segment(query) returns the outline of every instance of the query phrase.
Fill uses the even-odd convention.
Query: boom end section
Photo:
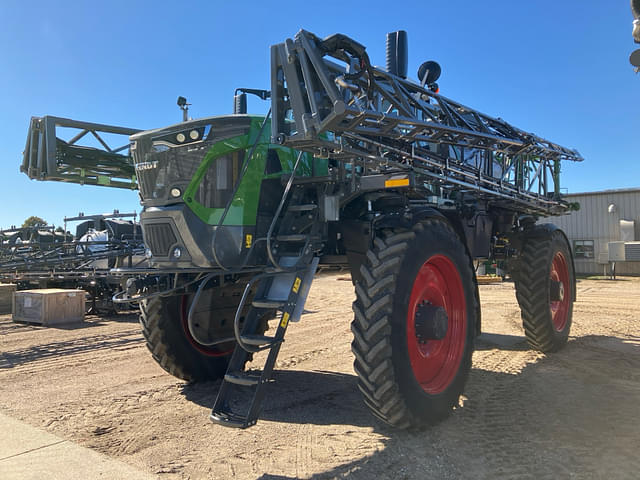
[[[28,134],[20,170],[32,179],[58,181],[81,184],[106,186],[116,188],[137,189],[136,175],[132,159],[129,153],[129,136],[141,130],[135,129],[80,121],[50,116],[31,118]]]

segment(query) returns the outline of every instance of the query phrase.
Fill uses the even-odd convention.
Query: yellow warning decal
[[[280,325],[282,328],[286,328],[287,327],[290,316],[290,315],[288,312],[284,312]]]
[[[298,293],[299,288],[301,283],[301,279],[298,277],[296,277],[292,289],[293,293]]]
[[[404,186],[409,186],[410,182],[409,177],[404,177],[406,178],[392,178],[385,181],[385,188],[399,187]]]
[[[251,248],[252,242],[252,234],[246,234],[245,239],[245,248],[247,248],[247,249]]]

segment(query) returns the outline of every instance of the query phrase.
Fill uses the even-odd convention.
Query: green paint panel
[[[256,142],[264,117],[252,117],[250,129],[248,134],[226,139],[214,144],[207,153],[183,195],[184,201],[195,214],[207,224],[214,225],[219,223],[224,212],[224,208],[211,208],[201,204],[196,199],[198,190],[210,168],[215,168],[215,163],[218,158],[241,150],[245,151],[244,164],[251,149],[256,144],[255,150],[233,198],[228,212],[222,224],[226,226],[254,226],[256,222],[261,185],[263,180],[267,178],[278,178],[283,174],[291,172],[297,158],[298,152],[288,148],[268,143],[271,137],[270,122],[266,125],[261,137]],[[274,174],[264,175],[269,148],[276,151],[283,171]],[[313,157],[309,154],[303,154],[297,173],[298,176],[310,176],[312,172],[312,165]],[[326,159],[316,161],[317,175],[327,175],[328,169],[328,163]]]

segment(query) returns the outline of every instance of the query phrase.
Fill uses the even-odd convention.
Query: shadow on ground
[[[523,336],[499,334],[495,333],[483,333],[476,339],[475,348],[476,351],[489,350],[496,349],[510,351],[522,351],[529,350],[530,348],[525,337]]]
[[[363,427],[371,425],[372,418],[368,411],[363,409],[355,375],[321,371],[278,370],[274,376],[275,382],[269,385],[260,418],[272,421],[290,423],[300,423],[321,425],[338,424],[351,425]],[[220,384],[220,381],[183,385],[182,392],[186,399],[211,410]]]
[[[79,338],[61,341],[57,341],[35,345],[31,345],[25,348],[8,351],[0,351],[0,370],[28,364],[33,362],[44,361],[56,358],[61,358],[82,353],[92,353],[101,350],[106,350],[144,343],[142,335],[137,331],[127,331],[118,333],[89,335]],[[90,328],[91,323],[87,323],[83,328]],[[32,328],[48,328],[46,327],[28,327]]]
[[[354,375],[315,371],[278,371],[275,385],[270,389],[261,419],[280,422],[338,426],[371,427],[385,447],[366,457],[334,467],[310,478],[394,479],[399,478],[550,478],[635,478],[640,470],[640,401],[640,338],[620,338],[593,335],[572,340],[562,351],[527,364],[516,374],[473,368],[466,389],[464,402],[449,418],[439,424],[417,432],[396,431],[375,420],[360,399]],[[219,383],[184,386],[183,393],[187,399],[210,408]],[[487,335],[479,343],[479,347],[521,351],[524,339],[520,337]],[[282,480],[295,477],[266,473],[260,479]]]
[[[320,425],[333,424],[348,424],[356,426],[370,426],[373,418],[366,409],[362,408],[362,401],[357,385],[356,375],[324,371],[276,370],[274,374],[274,384],[269,385],[261,418],[274,421],[292,423],[308,423]],[[529,350],[525,337],[520,336],[485,333],[476,340],[476,350],[495,349],[514,351]],[[189,384],[182,386],[182,392],[186,399],[211,410],[220,384],[220,381]]]

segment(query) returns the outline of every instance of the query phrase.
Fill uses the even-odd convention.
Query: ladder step
[[[225,381],[239,385],[246,386],[252,386],[257,385],[260,381],[261,375],[252,374],[244,372],[227,372],[224,377]]]
[[[319,207],[315,204],[303,204],[299,205],[295,205],[291,206],[286,210],[294,212],[299,211],[312,211],[318,208]]]
[[[286,305],[286,301],[266,299],[257,299],[259,300],[254,299],[252,302],[252,306],[257,308],[268,309],[280,309]]]
[[[212,422],[228,427],[245,428],[255,425],[260,414],[262,402],[267,390],[267,383],[273,381],[273,372],[287,326],[289,321],[297,321],[302,313],[308,292],[319,261],[319,257],[303,258],[308,262],[305,268],[297,268],[298,257],[284,256],[280,255],[278,261],[283,260],[282,268],[291,270],[274,271],[260,276],[247,284],[242,300],[237,308],[235,322],[239,322],[241,309],[245,307],[245,303],[251,285],[264,279],[268,279],[269,283],[264,283],[259,287],[245,320],[236,346],[230,360],[210,416]],[[256,331],[262,316],[260,309],[280,309],[283,315],[273,336],[251,333]],[[262,371],[243,371],[243,366],[250,352],[269,350]],[[306,241],[316,237],[309,235],[288,235],[284,238],[304,239]],[[238,325],[234,324],[234,330],[238,332]]]
[[[304,234],[290,234],[288,235],[280,235],[276,236],[276,240],[279,241],[300,242],[306,241],[309,236]]]
[[[262,335],[244,335],[240,337],[244,343],[255,346],[274,345],[278,343],[276,339],[273,337]]]
[[[236,414],[232,412],[218,412],[212,411],[209,418],[214,423],[229,427],[240,428],[246,428],[255,424],[257,421],[248,422],[246,417]]]

